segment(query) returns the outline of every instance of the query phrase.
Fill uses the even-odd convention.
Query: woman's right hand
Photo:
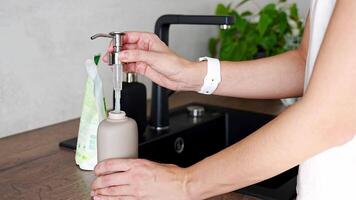
[[[204,67],[205,62],[193,62],[180,57],[170,50],[167,45],[160,40],[156,34],[144,32],[125,32],[123,49],[120,53],[119,59],[124,63],[124,71],[136,72],[136,73],[144,75],[159,85],[172,90],[198,91],[203,83],[203,78],[206,71],[206,67]],[[108,49],[107,53],[103,58],[104,62],[107,62],[108,58],[108,53],[113,51],[112,43]]]

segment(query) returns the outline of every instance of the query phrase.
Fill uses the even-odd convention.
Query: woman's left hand
[[[92,190],[91,194],[94,198],[94,200],[112,200],[116,199],[125,200],[139,200],[143,199],[166,200],[168,199],[173,200],[186,200],[190,199],[186,188],[187,182],[187,175],[186,170],[175,165],[165,164],[161,164],[141,159],[109,159],[98,164],[95,168],[96,179],[92,184]]]

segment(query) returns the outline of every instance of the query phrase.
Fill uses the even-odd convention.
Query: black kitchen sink
[[[274,118],[275,116],[266,114],[232,109],[196,103],[192,103],[175,109],[170,112],[170,129],[165,131],[153,131],[148,128],[144,134],[140,136],[140,142],[139,153],[140,157],[163,163],[170,163],[185,167],[189,166],[235,143],[244,138]],[[237,192],[250,195],[264,199],[286,200],[295,198],[296,177],[299,169],[296,167],[279,175],[267,180],[251,186],[238,190]],[[186,109],[190,106],[194,106],[203,107],[205,111],[203,115],[199,117],[192,117]]]
[[[158,162],[175,164],[182,167],[187,167],[241,140],[273,119],[275,116],[266,114],[225,108],[197,103],[193,103],[174,109],[170,111],[170,130],[154,131],[147,128],[145,132],[140,134],[139,157]],[[288,200],[296,198],[296,179],[298,171],[298,166],[281,174],[269,179],[251,186],[238,190],[237,192],[257,197],[268,200]],[[206,111],[199,117],[192,117],[186,109],[192,106],[198,106]],[[75,149],[76,145],[76,138],[61,142],[60,146],[68,148]]]

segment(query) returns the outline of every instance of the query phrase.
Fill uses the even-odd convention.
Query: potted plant
[[[297,5],[294,3],[290,4],[284,0],[277,0],[273,3],[268,4],[263,7],[256,13],[254,13],[248,10],[239,13],[240,7],[251,0],[243,0],[235,5],[231,3],[226,5],[222,4],[218,4],[216,8],[216,15],[230,15],[235,16],[235,22],[228,30],[220,30],[217,36],[209,39],[209,51],[211,56],[220,58],[222,60],[238,61],[247,60],[268,56],[272,56],[298,47],[301,39],[304,28],[303,23],[299,15]]]

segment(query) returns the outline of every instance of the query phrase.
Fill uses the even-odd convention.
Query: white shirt
[[[298,194],[297,200],[356,200],[356,136],[351,141],[341,146],[335,147],[325,151],[309,159],[301,164],[299,168],[297,192]],[[335,6],[336,0],[311,0],[310,19],[310,33],[308,54],[305,73],[305,90],[308,85],[320,47],[330,19]]]

